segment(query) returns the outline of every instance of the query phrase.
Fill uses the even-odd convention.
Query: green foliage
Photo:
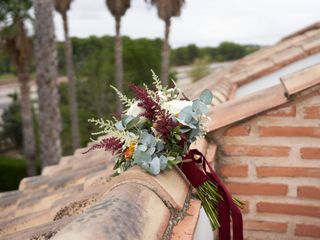
[[[180,47],[172,50],[171,59],[172,65],[188,65],[193,63],[197,59],[207,58],[211,61],[225,61],[234,60],[238,59],[255,51],[259,49],[259,45],[242,45],[230,42],[223,42],[217,47],[197,47],[196,45],[192,44],[184,47]]]
[[[15,190],[18,189],[19,184],[22,178],[26,177],[27,175],[26,164],[26,160],[24,159],[19,158],[15,157],[3,156],[0,155],[0,192],[5,191]],[[37,168],[38,173],[40,173],[40,166],[38,161]]]
[[[4,111],[2,117],[3,123],[1,127],[2,127],[2,136],[9,139],[13,142],[15,143],[13,144],[19,148],[23,147],[22,146],[22,121],[21,116],[20,105],[18,101],[17,95],[16,93],[9,96],[12,98],[12,102],[10,106]]]
[[[106,37],[91,37],[86,39],[72,38],[73,48],[74,55],[73,55],[77,76],[77,94],[81,140],[82,147],[86,145],[90,139],[90,132],[94,132],[94,126],[88,123],[87,119],[94,117],[99,118],[110,118],[111,114],[115,112],[115,99],[118,97],[116,92],[108,86],[115,84],[114,79],[114,37],[104,36]],[[158,73],[160,69],[160,65],[161,39],[152,40],[144,39],[137,39],[133,40],[124,36],[123,41],[124,85],[124,94],[129,97],[126,101],[132,97],[132,92],[128,90],[130,84],[134,84],[151,86],[152,80],[150,76],[150,69],[154,69]],[[62,138],[63,154],[71,154],[72,152],[70,129],[67,88],[69,86],[65,83],[61,83],[59,88],[60,92],[60,109],[62,114],[63,124]],[[59,71],[63,74],[65,70],[63,67],[64,56],[63,43],[58,43],[60,68]]]
[[[189,76],[192,80],[194,82],[204,77],[210,73],[209,65],[210,63],[210,59],[207,57],[199,59],[198,57],[194,62],[193,62],[191,70],[188,73]]]
[[[11,158],[13,157],[0,156],[0,192],[3,191],[8,191],[18,189],[19,183],[21,179],[27,176],[26,165],[26,161],[21,159]]]

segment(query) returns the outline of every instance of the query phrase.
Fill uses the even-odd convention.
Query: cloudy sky
[[[226,40],[241,43],[253,43],[266,45],[274,43],[286,35],[291,33],[307,25],[320,20],[320,0],[186,0],[181,17],[175,18],[172,22],[172,29],[170,40],[173,47],[194,43],[200,46],[216,46],[221,42]],[[105,5],[105,0],[74,0],[69,15],[70,32],[71,36],[84,37],[92,35],[110,35],[114,34],[114,21],[107,9]],[[122,34],[135,38],[145,37],[150,38],[163,37],[163,23],[158,17],[155,9],[145,4],[143,0],[131,0],[131,7],[127,12],[122,21]],[[62,23],[60,16],[55,14],[56,32],[58,39],[63,39]]]

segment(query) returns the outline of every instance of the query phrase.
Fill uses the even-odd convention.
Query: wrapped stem
[[[207,215],[211,225],[212,229],[215,230],[219,228],[220,224],[218,220],[218,203],[219,201],[223,201],[223,199],[218,192],[218,190],[217,185],[210,181],[205,181],[203,184],[196,188],[198,196],[202,203],[202,205]],[[234,197],[233,200],[236,205],[240,208],[243,208],[243,203],[239,199]]]

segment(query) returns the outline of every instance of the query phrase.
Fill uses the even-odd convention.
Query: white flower
[[[173,115],[175,115],[179,114],[182,109],[188,106],[192,106],[192,101],[182,100],[172,100],[163,104],[163,107],[167,110]]]
[[[133,103],[127,111],[126,114],[128,115],[132,115],[130,116],[136,117],[145,112],[145,110],[141,107],[138,106],[138,101],[137,101]]]

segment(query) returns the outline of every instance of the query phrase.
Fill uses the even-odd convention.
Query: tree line
[[[170,77],[169,64],[187,64],[205,54],[215,60],[215,48],[202,49],[192,46],[176,49],[170,55],[169,35],[172,17],[180,16],[184,0],[146,0],[146,3],[157,8],[159,17],[165,22],[164,40],[158,39],[153,40],[141,39],[133,40],[127,37],[121,37],[121,19],[130,7],[130,0],[106,0],[106,6],[115,20],[115,37],[92,37],[85,39],[69,38],[68,14],[73,0],[0,0],[0,42],[1,50],[0,63],[2,70],[9,69],[14,65],[20,86],[20,96],[17,100],[21,114],[21,144],[28,163],[28,174],[33,176],[36,172],[35,160],[39,151],[42,167],[49,165],[56,164],[60,159],[62,152],[69,153],[85,143],[91,130],[85,120],[94,114],[103,117],[109,116],[111,112],[122,112],[121,106],[118,102],[114,104],[115,95],[106,89],[109,84],[115,85],[118,89],[126,92],[130,83],[148,82],[150,76],[149,69],[153,69],[157,72],[161,72],[161,80],[165,85]],[[54,8],[63,18],[64,42],[56,44],[54,33],[53,12]],[[30,97],[30,75],[34,70],[36,79],[39,111],[34,111]],[[243,52],[225,57],[228,51],[220,51],[220,61],[243,56]],[[57,80],[58,72],[67,74],[68,83],[59,86]],[[34,31],[34,37],[29,34],[26,27],[28,21],[32,24]],[[34,20],[30,13],[30,8],[34,9]],[[11,108],[5,113],[10,115]]]

